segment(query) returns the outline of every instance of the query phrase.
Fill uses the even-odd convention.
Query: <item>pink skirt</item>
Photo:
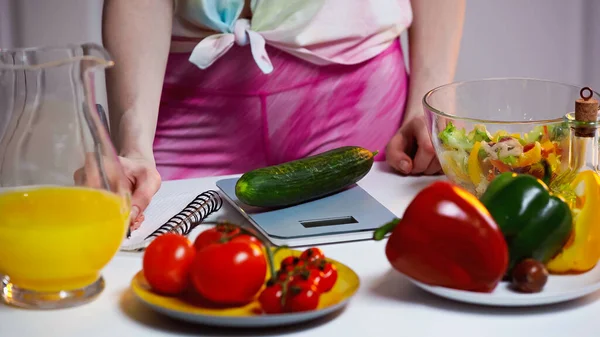
[[[384,160],[385,146],[401,124],[406,102],[408,79],[401,46],[399,40],[377,57],[356,65],[315,66],[276,49],[266,46],[275,71],[268,75],[263,74],[253,61],[249,48],[235,46],[205,71],[188,62],[189,53],[170,53],[161,100],[154,146],[156,164],[163,180],[171,180],[207,176],[235,174],[316,154],[338,147],[350,145],[381,151],[375,160]]]

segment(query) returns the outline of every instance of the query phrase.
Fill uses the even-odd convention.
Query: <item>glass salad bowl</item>
[[[585,96],[581,87],[546,80],[517,78],[500,78],[450,83],[431,90],[422,99],[432,141],[443,170],[448,179],[479,197],[484,193],[491,180],[500,173],[507,171],[530,174],[539,178],[555,189],[573,170],[573,153],[579,150],[594,158],[593,169],[597,170],[598,133],[596,128],[581,142],[573,142],[575,126],[574,115],[577,100]],[[585,87],[587,98],[600,99],[599,94]],[[589,127],[595,128],[598,123],[595,116]]]

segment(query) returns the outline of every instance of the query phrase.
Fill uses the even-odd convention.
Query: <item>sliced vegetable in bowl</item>
[[[481,196],[495,177],[504,172],[526,173],[542,180],[549,184],[567,167],[563,160],[568,154],[568,129],[564,123],[535,126],[530,132],[520,134],[499,130],[492,134],[481,124],[475,125],[472,130],[468,132],[463,128],[459,128],[449,121],[444,129],[437,135],[438,155],[443,169],[449,179],[477,196]]]

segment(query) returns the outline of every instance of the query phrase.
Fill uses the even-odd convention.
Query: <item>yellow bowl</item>
[[[317,310],[307,312],[276,314],[264,314],[260,312],[260,306],[257,300],[241,307],[225,308],[217,308],[206,305],[191,302],[182,297],[174,297],[162,295],[152,291],[150,286],[145,279],[142,270],[138,272],[131,281],[131,288],[136,296],[143,302],[157,311],[174,318],[196,323],[221,326],[256,327],[263,327],[293,324],[313,319],[327,315],[341,308],[354,296],[360,285],[359,277],[351,268],[337,261],[327,258],[337,268],[338,276],[337,282],[331,291],[320,296],[320,301]],[[287,249],[282,249],[274,257],[276,267],[288,255],[299,256],[302,251]]]

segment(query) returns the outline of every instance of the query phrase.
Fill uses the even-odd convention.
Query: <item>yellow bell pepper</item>
[[[510,135],[507,131],[499,130],[492,136],[492,141],[497,142],[502,138],[505,137],[510,136]]]
[[[542,151],[548,154],[555,151],[555,147],[553,143],[551,141],[547,140],[540,144],[541,146]]]
[[[473,147],[470,153],[468,160],[468,174],[472,183],[476,186],[480,184],[482,176],[482,171],[479,163],[478,154],[481,147],[481,142],[476,142]]]
[[[557,172],[559,168],[559,164],[560,164],[559,160],[556,154],[554,153],[549,153],[547,159],[549,166],[550,164],[551,172]]]
[[[465,163],[461,159],[460,163],[457,159],[461,157],[453,155],[453,151],[447,151],[442,157],[440,161],[442,165],[444,172],[450,176],[468,185],[470,181],[470,177],[466,174],[467,170]]]
[[[532,165],[536,163],[539,163],[542,159],[542,147],[540,143],[536,141],[534,147],[523,153],[518,159],[517,165],[518,167],[522,167]]]
[[[600,208],[600,177],[596,172],[587,170],[579,173],[574,180],[571,185],[574,190],[577,197],[576,203],[573,207],[574,219],[574,228],[572,236],[560,253],[547,263],[546,267],[550,273],[558,274],[569,273],[578,273],[585,272],[593,268],[597,264],[600,259],[600,219],[597,215]]]

